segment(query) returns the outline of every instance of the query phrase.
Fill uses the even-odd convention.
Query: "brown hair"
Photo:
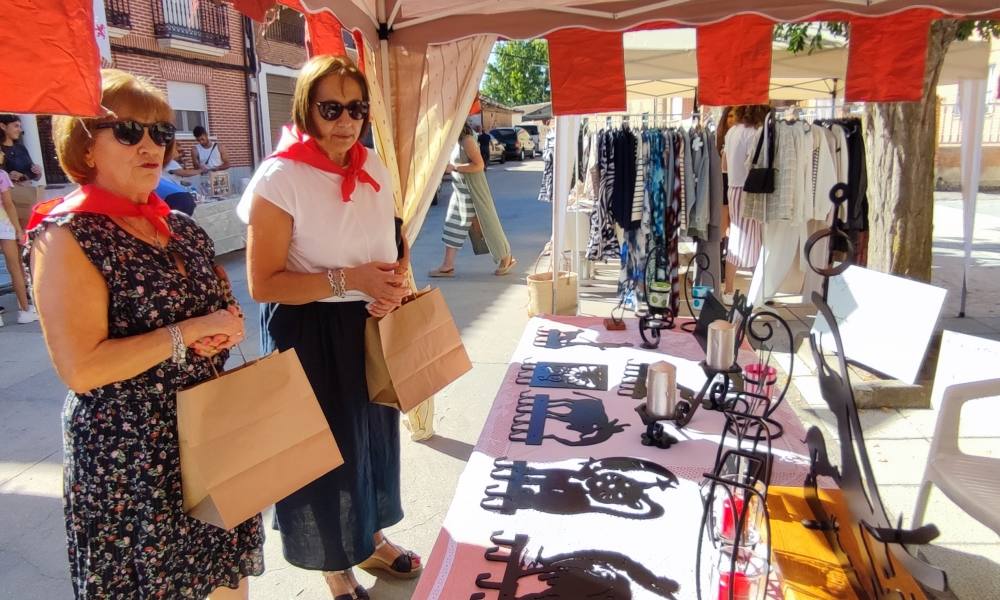
[[[310,116],[310,110],[315,100],[315,88],[322,79],[330,75],[336,75],[343,79],[350,79],[358,83],[362,91],[362,97],[365,102],[370,101],[369,88],[367,80],[351,59],[345,56],[320,55],[312,58],[302,67],[295,86],[292,109],[292,120],[298,130],[316,138],[318,133],[313,126]],[[370,123],[370,116],[365,116],[359,137],[363,137],[366,133]]]
[[[771,109],[769,105],[746,105],[735,108],[737,121],[747,126],[757,128],[763,126],[765,120]]]
[[[108,112],[100,117],[82,118],[66,116],[58,116],[53,119],[53,138],[60,165],[69,178],[79,184],[86,184],[92,181],[96,173],[95,169],[87,165],[85,156],[93,144],[93,127],[99,123],[112,121],[123,116],[143,122],[173,122],[173,112],[163,93],[147,80],[117,69],[102,69],[102,105]],[[163,162],[164,166],[170,161],[173,153],[174,141],[165,147]]]
[[[730,127],[728,123],[728,116],[734,111],[734,107],[730,106],[725,106],[722,111],[719,122],[716,129],[716,144],[717,150],[721,153],[725,145],[725,137]]]

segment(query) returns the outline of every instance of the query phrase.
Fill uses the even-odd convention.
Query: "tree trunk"
[[[873,269],[924,281],[931,281],[934,192],[934,168],[937,143],[937,102],[936,89],[947,48],[955,38],[958,25],[956,20],[940,20],[933,23],[930,29],[923,98],[920,102],[870,103],[866,106],[864,121],[867,162],[870,233],[868,252],[868,266]]]

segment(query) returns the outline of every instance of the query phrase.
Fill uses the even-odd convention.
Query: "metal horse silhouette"
[[[654,488],[664,490],[677,487],[677,477],[663,466],[636,458],[613,457],[598,460],[590,459],[582,461],[578,469],[534,467],[523,461],[507,461],[501,457],[494,461],[493,479],[506,482],[505,491],[497,491],[501,484],[493,484],[487,487],[484,493],[486,497],[481,503],[482,508],[503,514],[513,514],[519,510],[535,510],[551,514],[568,515],[590,513],[602,513],[632,519],[656,519],[665,513],[663,506],[650,498],[647,490]]]
[[[548,394],[536,394],[530,389],[520,393],[508,440],[529,445],[541,445],[544,439],[551,439],[568,446],[588,446],[602,443],[621,431],[630,424],[620,424],[618,419],[610,420],[604,408],[603,401],[599,398],[578,392],[573,393],[580,397],[569,399],[551,399]],[[545,433],[546,424],[550,421],[557,421],[565,424],[567,429],[578,434],[576,439],[565,438],[557,435]]]
[[[607,551],[587,550],[544,557],[541,549],[533,560],[524,555],[529,536],[517,534],[512,541],[499,538],[502,532],[496,532],[490,537],[495,546],[487,550],[485,556],[488,561],[505,563],[506,567],[500,581],[491,581],[491,573],[481,573],[475,580],[479,588],[499,591],[499,600],[630,600],[632,585],[636,584],[662,598],[673,599],[680,586],[676,581],[655,574],[641,564],[622,554]],[[519,584],[526,577],[545,584],[546,590],[518,595]],[[482,591],[470,595],[470,600],[484,600],[487,596]],[[501,546],[509,549],[508,554],[501,554]]]

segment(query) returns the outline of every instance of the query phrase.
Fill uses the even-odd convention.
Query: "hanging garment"
[[[628,229],[631,223],[632,205],[635,194],[634,190],[636,174],[635,148],[636,142],[635,136],[626,126],[613,134],[614,157],[615,173],[613,186],[612,211],[614,222],[623,228]]]
[[[599,136],[600,183],[596,205],[596,209],[591,216],[591,230],[587,253],[587,259],[592,260],[602,260],[618,258],[620,253],[619,241],[616,234],[612,212],[612,203],[614,192],[616,168],[615,159],[615,148],[613,132],[604,130]]]
[[[543,156],[543,171],[541,185],[537,198],[541,202],[551,203],[553,198],[554,178],[554,149],[550,147],[545,150]]]
[[[670,308],[674,315],[678,315],[680,290],[679,279],[679,237],[681,225],[680,220],[682,214],[681,203],[683,184],[681,174],[683,169],[681,164],[683,144],[682,137],[678,132],[671,132],[668,143],[671,159],[666,166],[673,174],[671,187],[668,191],[668,201],[665,222],[666,244],[665,248],[669,267],[669,278],[671,287]]]
[[[643,140],[645,129],[635,138],[635,180],[634,191],[630,221],[628,229],[635,229],[640,227],[645,204],[645,183],[646,161],[643,156]]]
[[[708,236],[708,228],[710,220],[710,207],[709,203],[710,189],[710,160],[708,152],[707,135],[705,131],[693,129],[683,136],[685,146],[685,154],[688,158],[684,165],[685,169],[684,185],[685,185],[689,216],[686,231],[690,237],[704,238]]]
[[[810,219],[819,220],[825,220],[833,207],[830,197],[830,192],[837,182],[837,165],[834,155],[834,144],[832,132],[824,127],[813,126],[811,130],[813,146],[811,183],[812,215],[807,215]]]
[[[678,224],[679,232],[686,232],[688,228],[688,215],[686,185],[686,167],[685,167],[687,156],[684,140],[686,136],[682,128],[677,128],[675,132],[679,146],[676,159],[679,170],[678,179],[680,183],[679,196],[679,201]]]
[[[707,254],[709,263],[707,274],[703,269],[698,269],[696,284],[701,285],[713,284],[715,293],[719,295],[721,288],[721,270],[722,210],[729,210],[722,202],[728,191],[725,187],[721,165],[722,159],[720,153],[717,149],[715,136],[706,132],[705,138],[706,144],[705,152],[709,162],[708,177],[705,181],[699,181],[699,186],[706,184],[709,190],[707,199],[709,207],[708,236],[697,240],[697,252]]]
[[[589,203],[591,207],[595,206],[600,185],[599,135],[596,133],[592,133],[588,136],[590,141],[588,153],[586,160],[586,169],[583,181],[583,193],[578,203]]]

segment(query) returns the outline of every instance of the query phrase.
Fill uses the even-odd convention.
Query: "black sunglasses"
[[[154,143],[160,146],[166,146],[174,140],[176,127],[168,122],[142,123],[132,120],[122,120],[96,124],[95,129],[111,129],[116,141],[128,146],[136,145],[142,140],[145,130],[148,129],[150,137]]]
[[[325,120],[330,121],[334,121],[338,119],[346,109],[350,117],[355,120],[361,120],[367,117],[369,113],[369,101],[353,100],[345,105],[337,101],[324,101],[316,102],[320,116]]]

